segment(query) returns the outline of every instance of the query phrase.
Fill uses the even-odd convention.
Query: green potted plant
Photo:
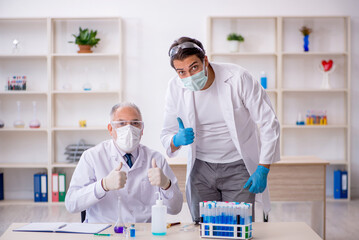
[[[242,35],[235,33],[231,33],[227,35],[227,39],[229,43],[229,48],[230,52],[238,52],[239,50],[239,43],[244,41],[244,37]]]
[[[96,47],[100,40],[100,38],[96,38],[97,32],[97,30],[95,31],[87,29],[89,28],[83,29],[80,27],[79,30],[79,34],[77,35],[73,34],[74,38],[75,36],[75,41],[69,41],[69,43],[74,43],[78,45],[80,49],[78,52],[79,53],[90,53],[94,52],[90,49],[94,46],[95,47]]]

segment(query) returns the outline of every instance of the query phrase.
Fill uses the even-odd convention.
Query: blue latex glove
[[[263,166],[259,165],[256,170],[250,177],[246,183],[244,187],[245,188],[251,187],[249,189],[250,192],[255,193],[261,193],[265,190],[267,183],[267,177],[269,170],[269,169]]]
[[[173,137],[173,144],[177,147],[184,145],[188,145],[194,142],[194,135],[193,128],[185,128],[181,118],[178,117],[177,119],[179,126],[179,130],[177,134]]]

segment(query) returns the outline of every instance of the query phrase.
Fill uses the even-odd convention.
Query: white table
[[[302,222],[271,222],[265,223],[261,222],[253,223],[253,235],[255,240],[320,240],[321,238],[306,224]],[[118,234],[107,237],[108,236],[103,237],[95,236],[91,234],[79,234],[57,233],[17,232],[11,231],[28,223],[13,223],[0,238],[0,240],[80,240],[96,240],[127,239],[123,236]],[[130,240],[189,240],[210,239],[208,238],[201,238],[199,234],[199,226],[194,226],[191,223],[189,229],[193,227],[193,231],[181,231],[182,227],[187,224],[176,225],[168,229],[167,235],[163,236],[153,236],[151,233],[151,223],[138,223],[136,226],[136,238],[127,238]],[[113,226],[101,232],[104,233],[113,233]]]

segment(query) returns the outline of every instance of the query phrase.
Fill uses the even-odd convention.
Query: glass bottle
[[[262,70],[260,80],[261,84],[264,89],[267,89],[267,77],[265,72],[263,71]]]
[[[122,197],[118,196],[118,217],[114,228],[114,232],[117,233],[124,233],[124,223],[122,222],[121,215],[122,215],[121,212],[121,198]]]
[[[86,91],[90,91],[92,90],[92,86],[89,80],[88,71],[88,67],[85,67],[85,75],[84,73],[85,79],[85,83],[83,85],[83,90]]]
[[[0,128],[3,128],[5,124],[3,120],[1,118],[2,113],[1,108],[1,100],[0,103]]]
[[[13,54],[18,54],[20,51],[21,47],[20,45],[20,41],[18,39],[14,39],[12,43],[13,44],[12,51]]]
[[[135,224],[131,224],[130,229],[130,237],[135,237]]]
[[[40,122],[37,118],[36,113],[37,112],[36,105],[36,101],[34,101],[32,102],[33,106],[33,119],[30,121],[29,126],[31,128],[39,128],[40,126]]]
[[[13,124],[15,128],[24,128],[25,124],[23,120],[21,120],[21,102],[19,101],[17,101],[17,118],[14,122]]]

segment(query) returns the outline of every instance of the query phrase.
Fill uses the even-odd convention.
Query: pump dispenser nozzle
[[[157,205],[162,206],[163,204],[163,200],[161,198],[160,192],[157,192],[155,193],[157,197],[156,204]]]

